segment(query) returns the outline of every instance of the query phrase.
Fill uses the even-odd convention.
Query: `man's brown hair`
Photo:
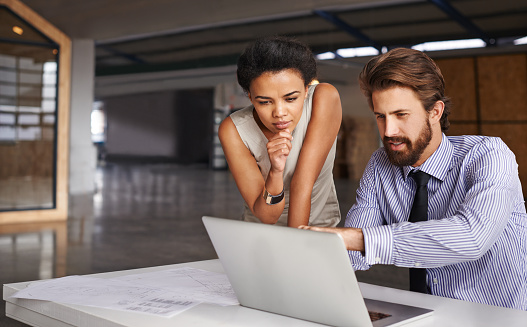
[[[359,76],[359,81],[362,92],[367,98],[370,108],[373,109],[372,96],[372,92],[384,90],[397,86],[407,87],[413,90],[427,111],[431,110],[437,101],[443,101],[445,105],[443,113],[440,120],[442,132],[447,131],[450,124],[447,117],[450,113],[451,103],[449,98],[445,96],[445,84],[443,76],[439,68],[433,60],[421,51],[404,48],[396,48],[373,58],[366,64]]]

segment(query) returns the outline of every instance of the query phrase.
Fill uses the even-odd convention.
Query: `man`
[[[527,310],[527,216],[515,156],[499,138],[480,136],[466,136],[446,137],[442,132],[447,130],[450,102],[444,93],[444,80],[438,67],[428,56],[418,50],[395,49],[371,59],[359,76],[361,87],[375,116],[384,146],[373,154],[366,168],[357,191],[356,203],[349,211],[344,228],[322,228],[303,226],[299,228],[338,233],[343,237],[355,269],[365,270],[375,264],[387,264],[410,268],[411,289],[435,295],[523,310]]]

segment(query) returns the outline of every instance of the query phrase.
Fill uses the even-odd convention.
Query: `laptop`
[[[241,305],[247,307],[328,325],[339,326],[398,326],[432,315],[432,310],[363,298],[344,243],[340,235],[271,225],[205,216],[203,222],[226,274]]]

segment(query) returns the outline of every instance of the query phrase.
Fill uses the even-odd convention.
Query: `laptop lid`
[[[339,235],[331,233],[323,233],[292,228],[211,217],[203,217],[203,221],[215,249],[241,305],[252,308],[334,326],[372,326],[369,313],[361,293],[343,241]],[[426,312],[406,313],[407,319]],[[382,308],[382,301],[374,301],[377,308]],[[389,316],[390,324],[400,320]],[[401,308],[406,306],[396,305],[396,311]]]

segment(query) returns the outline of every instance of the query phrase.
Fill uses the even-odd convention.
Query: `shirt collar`
[[[454,148],[453,144],[450,142],[444,133],[442,133],[442,138],[441,142],[439,146],[429,158],[421,165],[417,167],[407,166],[403,166],[403,172],[405,179],[409,176],[408,175],[412,170],[417,169],[422,171],[442,181],[444,181],[449,170],[451,165]]]

